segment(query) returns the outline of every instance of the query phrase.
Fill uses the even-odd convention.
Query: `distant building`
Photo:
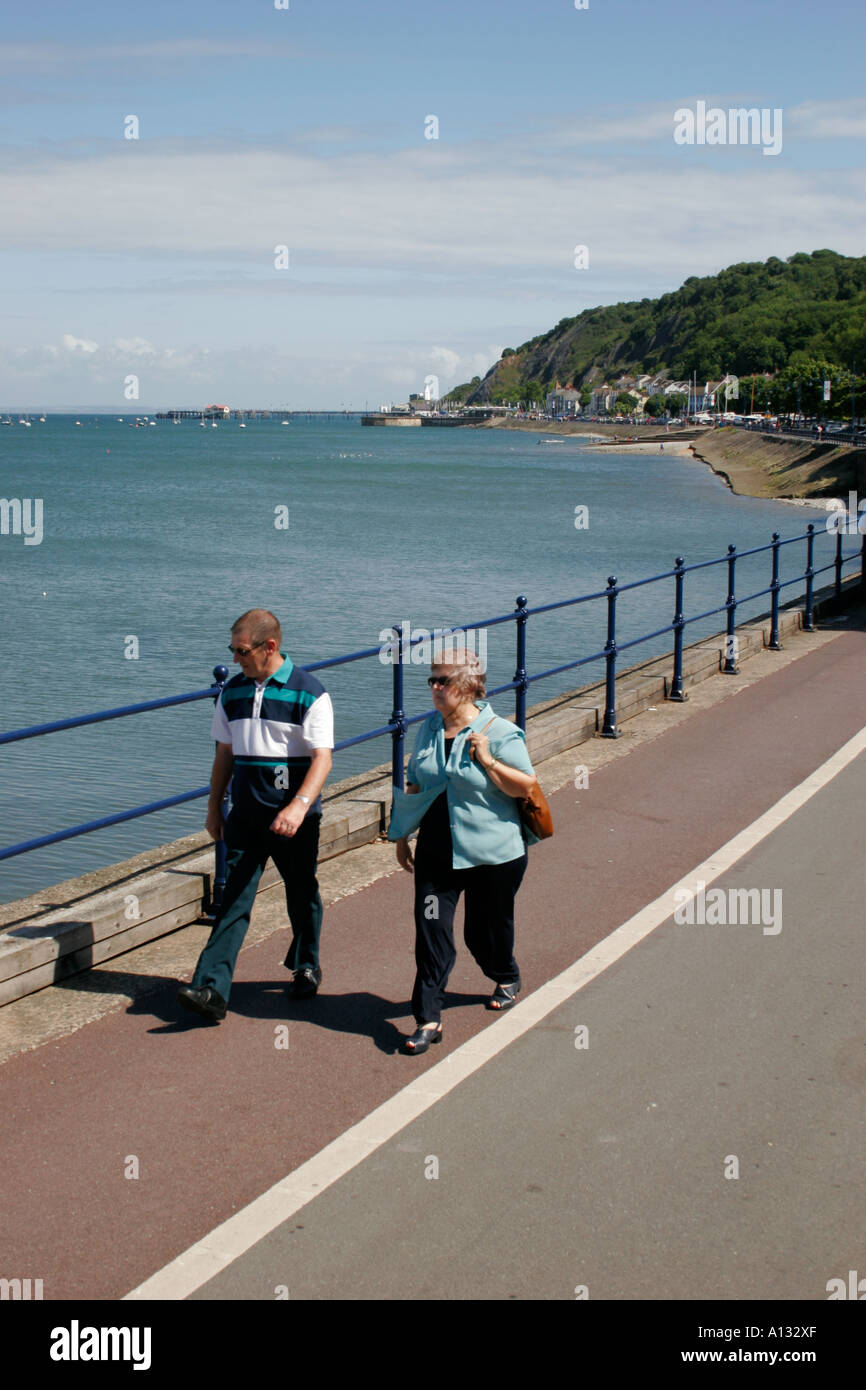
[[[545,408],[547,413],[554,416],[565,415],[576,415],[580,413],[580,392],[572,388],[557,388],[546,396]]]
[[[600,387],[593,389],[589,412],[594,415],[610,413],[616,400],[616,391],[612,389],[609,383],[605,383]]]
[[[221,415],[225,418],[229,417],[231,412],[229,405],[211,404],[204,407],[205,414],[212,415]]]

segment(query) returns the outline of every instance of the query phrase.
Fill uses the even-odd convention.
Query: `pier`
[[[360,420],[363,426],[404,426],[455,427],[482,423],[502,413],[498,408],[471,407],[461,412],[442,415],[429,411],[407,412],[381,412],[363,415]]]
[[[154,418],[158,420],[194,420],[201,421],[244,420],[289,420],[299,418],[339,420],[359,418],[363,412],[352,410],[342,410],[257,409],[245,408],[226,411],[211,409],[176,409],[155,413]]]

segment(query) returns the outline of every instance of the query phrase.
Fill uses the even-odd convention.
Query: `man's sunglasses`
[[[232,654],[242,658],[248,656],[251,652],[253,650],[265,644],[263,640],[250,647],[234,647],[230,643],[228,649]]]
[[[427,678],[427,683],[429,687],[433,688],[434,686],[447,687],[453,679],[453,676],[441,677],[431,676]]]

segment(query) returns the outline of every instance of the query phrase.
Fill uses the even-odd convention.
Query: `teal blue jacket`
[[[447,763],[445,759],[443,718],[436,711],[420,725],[407,772],[407,781],[420,787],[420,791],[412,795],[393,787],[394,802],[387,838],[395,841],[416,831],[425,813],[442,792],[447,793],[453,850],[453,869],[508,862],[523,855],[526,844],[516,799],[498,789],[487,774],[471,756],[467,733],[485,731],[492,757],[532,776],[534,771],[525,746],[525,734],[516,724],[495,715],[487,702],[478,702],[479,715],[456,735]]]

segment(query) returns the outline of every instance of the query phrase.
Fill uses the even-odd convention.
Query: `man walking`
[[[296,667],[280,649],[283,632],[273,612],[252,608],[233,623],[230,648],[242,671],[226,683],[213,715],[212,734],[218,744],[213,767],[206,827],[213,840],[226,839],[227,875],[222,905],[190,985],[179,988],[177,999],[185,1007],[212,1020],[224,1019],[235,963],[248,927],[259,881],[268,858],[272,858],[284,882],[293,938],[284,964],[294,973],[289,990],[294,999],[315,995],[320,984],[319,945],[323,909],[316,875],[321,806],[320,793],[332,765],[333,713],[329,695],[315,677]],[[232,810],[224,824],[221,805],[230,780],[232,784]]]

